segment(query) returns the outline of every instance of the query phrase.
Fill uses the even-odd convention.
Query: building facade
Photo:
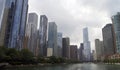
[[[58,32],[57,35],[57,39],[58,51],[58,57],[62,57],[62,33]]]
[[[76,61],[78,60],[78,52],[77,45],[70,45],[70,59]]]
[[[104,51],[103,41],[101,41],[98,39],[95,40],[95,44],[96,54],[97,60],[101,60],[102,56],[105,54]]]
[[[104,52],[105,56],[109,56],[115,54],[115,46],[116,48],[115,43],[115,39],[113,25],[111,24],[107,24],[102,30],[103,36],[103,40],[104,48]]]
[[[16,5],[15,6],[14,15],[13,13],[14,17],[13,21],[12,24],[13,22],[12,26],[11,33],[9,41],[9,46],[7,47],[12,48],[16,48],[17,50],[21,50],[23,47],[24,38],[25,34],[26,22],[27,18],[28,6],[28,0],[12,0],[12,4]]]
[[[0,0],[0,27],[1,29],[1,25],[4,12],[5,2],[7,0]]]
[[[84,54],[83,53],[84,47],[83,43],[80,44],[79,53],[79,61],[81,61],[81,63],[84,59]]]
[[[90,43],[88,35],[88,28],[84,28],[83,31],[83,38],[84,50],[83,49],[84,55],[84,61],[90,61],[91,59],[91,50]]]
[[[5,1],[5,4],[3,12],[1,27],[2,27],[0,33],[2,38],[0,38],[0,40],[2,44],[3,45],[9,48],[15,48],[19,50],[22,49],[23,45],[23,42],[25,33],[26,21],[28,9],[28,0],[9,0]]]
[[[25,44],[27,44],[27,48],[34,53],[34,56],[36,54],[37,42],[37,33],[38,19],[38,15],[35,13],[29,13],[29,15],[26,29],[26,33],[25,38],[28,39],[28,43]]]
[[[67,36],[66,38],[63,38],[62,41],[62,47],[63,45],[62,52],[63,50],[62,54],[63,58],[70,59],[70,40]]]
[[[49,26],[48,35],[48,43],[47,52],[47,56],[54,56],[58,57],[58,52],[57,39],[57,24],[56,26],[55,22],[49,22]]]
[[[112,22],[114,27],[115,37],[116,50],[116,53],[120,53],[120,13],[119,11],[116,15],[112,16]]]
[[[39,28],[40,36],[40,43],[39,47],[40,51],[39,55],[42,56],[46,56],[47,52],[47,37],[48,23],[48,19],[45,15],[41,15],[40,18],[40,24]]]

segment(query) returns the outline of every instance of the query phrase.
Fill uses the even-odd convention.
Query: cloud
[[[101,32],[102,27],[106,25],[107,23],[111,23],[111,16],[117,12],[118,11],[120,11],[120,5],[119,7],[120,0],[88,0],[29,0],[29,12],[34,11],[38,13],[39,15],[44,14],[48,17],[49,21],[55,21],[58,26],[58,31],[63,32],[63,35],[71,38],[71,44],[77,44],[79,46],[80,43],[83,42],[82,33],[82,29],[87,26],[89,29],[89,34],[90,40],[92,43],[92,49],[94,49],[94,39],[98,38],[102,39],[102,30]]]

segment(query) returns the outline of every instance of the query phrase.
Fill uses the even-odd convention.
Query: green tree
[[[19,51],[17,51],[15,48],[10,48],[6,51],[6,58],[7,60],[10,59],[10,61],[17,61],[20,60],[20,54]],[[8,58],[8,59],[7,58]]]
[[[20,52],[20,53],[22,60],[23,61],[24,61],[28,62],[33,60],[34,58],[33,57],[33,53],[27,49],[22,49]]]

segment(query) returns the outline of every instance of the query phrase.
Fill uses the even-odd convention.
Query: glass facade
[[[116,41],[116,49],[117,53],[120,53],[120,12],[117,13],[117,14],[112,17],[112,21],[114,28]]]
[[[91,54],[91,50],[90,43],[88,35],[88,28],[84,28],[83,31],[83,38],[84,50],[83,49],[85,59],[83,60],[86,61],[90,61]]]
[[[58,51],[58,56],[61,57],[62,57],[62,33],[58,32],[57,35],[57,39]]]
[[[13,24],[11,36],[10,41],[9,47],[11,48],[15,48],[19,50],[22,49],[23,44],[23,40],[25,32],[24,33],[26,24],[26,17],[27,19],[26,15],[27,17],[26,13],[27,15],[28,5],[28,0],[12,0],[15,1],[15,11]]]
[[[48,48],[53,48],[53,56],[58,56],[58,52],[57,41],[57,24],[56,26],[55,22],[49,22],[49,26],[48,35]]]
[[[0,0],[0,27],[1,29],[1,24],[3,15],[5,3],[6,0]]]
[[[46,56],[47,54],[47,34],[48,24],[48,20],[46,16],[45,15],[41,15],[40,18],[40,25],[39,29],[40,33],[40,48],[39,46],[40,50],[40,55],[42,56]]]

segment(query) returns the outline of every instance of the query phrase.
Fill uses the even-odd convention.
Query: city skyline
[[[83,42],[82,31],[82,30],[84,27],[88,27],[90,35],[89,35],[92,47],[93,50],[94,48],[94,39],[99,38],[101,41],[102,39],[102,30],[103,26],[107,24],[107,23],[111,23],[111,16],[117,12],[120,11],[119,9],[120,7],[118,6],[120,1],[106,0],[101,0],[98,4],[97,0],[88,1],[86,0],[59,0],[61,1],[55,0],[50,1],[46,0],[42,1],[43,0],[30,0],[29,3],[30,4],[29,8],[29,12],[33,12],[33,11],[38,13],[39,14],[46,14],[48,16],[49,20],[50,21],[54,21],[56,22],[58,26],[58,30],[59,32],[63,32],[63,37],[65,37],[69,36],[71,40],[71,44],[77,44],[79,47],[79,43]],[[60,16],[63,15],[65,16]],[[65,24],[66,26],[63,25]],[[60,11],[62,12],[59,12]],[[84,18],[85,17],[87,18]]]
[[[68,62],[67,60],[72,60],[70,62],[74,61],[87,62],[105,62],[103,63],[110,62],[114,62],[114,60],[120,63],[120,59],[119,61],[120,55],[120,11],[117,10],[113,12],[105,13],[101,12],[102,11],[105,11],[105,7],[100,9],[102,10],[98,12],[95,11],[98,11],[97,7],[94,7],[93,4],[98,1],[95,0],[91,1],[85,5],[83,5],[84,1],[86,3],[85,1],[81,0],[81,2],[80,2],[76,0],[66,0],[56,1],[58,0],[48,1],[49,0],[41,1],[42,5],[38,5],[36,2],[37,7],[32,8],[32,4],[28,4],[33,0],[5,0],[2,5],[3,9],[0,9],[0,24],[1,22],[0,29],[0,50],[4,50],[0,56],[4,62],[4,59],[9,61],[13,60],[18,61],[17,59],[20,58],[20,63],[22,59],[23,60],[25,59],[18,56],[22,56],[21,53],[26,51],[30,54],[26,54],[24,57],[31,55],[31,59],[28,58],[30,62],[34,58],[35,62],[39,61],[39,56],[40,58],[40,62],[42,61],[46,63],[47,60],[48,64],[50,59],[55,57],[56,58],[60,60],[55,60],[55,64],[57,62],[64,62],[64,59]],[[6,52],[10,50],[12,51],[12,49],[17,52],[19,53],[14,55],[16,56],[15,59],[11,56],[12,52],[10,55],[6,53]],[[111,1],[99,1],[103,3],[97,3],[104,7],[104,3],[109,3]],[[8,59],[4,56],[3,55],[10,56],[11,58],[10,60]],[[78,4],[79,4],[85,7],[79,7]],[[39,0],[35,0],[33,3],[37,1]],[[93,2],[91,7],[91,2]],[[77,9],[78,7],[82,9]],[[97,8],[95,9],[93,11],[93,8]],[[48,5],[43,5],[43,4],[47,4]],[[57,5],[55,4],[59,2]],[[45,60],[41,60],[41,58],[43,59]],[[98,6],[97,4],[94,5]],[[56,7],[53,6],[56,5]],[[39,9],[35,10],[37,8]],[[116,14],[113,13],[115,12]]]

